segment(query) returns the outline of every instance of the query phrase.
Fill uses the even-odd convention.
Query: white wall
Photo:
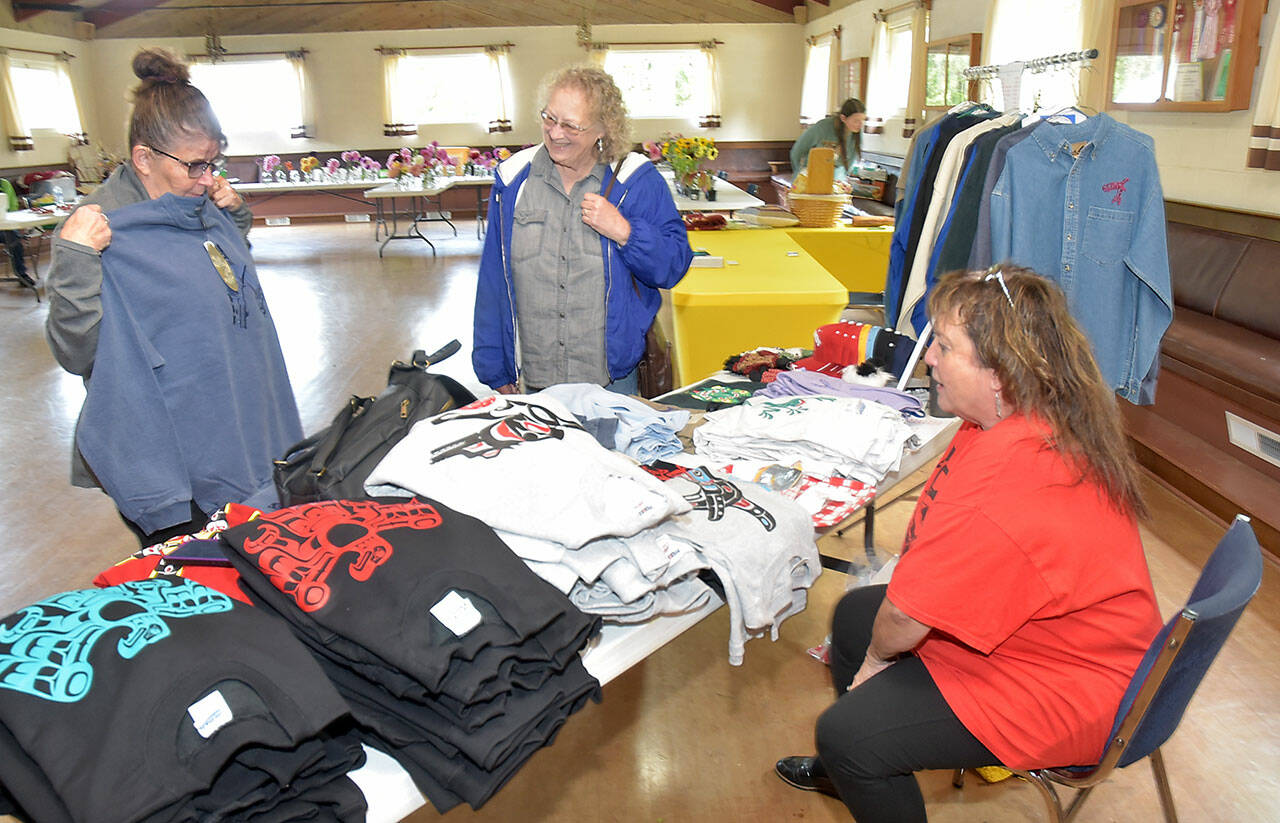
[[[583,61],[585,53],[577,46],[573,27],[539,27],[234,37],[223,38],[224,47],[233,52],[306,48],[308,68],[317,108],[315,138],[229,147],[229,152],[237,155],[290,151],[336,152],[349,148],[376,149],[403,146],[407,141],[382,136],[382,71],[377,46],[473,45],[513,42],[509,58],[514,96],[513,132],[497,137],[504,144],[532,143],[541,139],[537,116],[536,91],[543,77],[558,67]],[[801,27],[795,24],[708,25],[594,27],[593,36],[600,41],[698,41],[716,37],[725,43],[719,49],[722,78],[722,128],[704,131],[688,120],[643,120],[632,123],[636,140],[654,139],[666,131],[708,135],[720,140],[792,139],[798,102],[780,104],[779,98],[798,97],[802,74]],[[92,62],[98,88],[123,90],[135,84],[128,62],[139,47],[163,45],[182,53],[201,51],[204,43],[199,37],[167,40],[104,40],[93,43]],[[417,146],[435,140],[446,145],[488,146],[495,140],[479,125],[424,126],[408,143]],[[110,148],[123,150],[128,105],[122,94],[104,94],[100,100],[99,133]]]

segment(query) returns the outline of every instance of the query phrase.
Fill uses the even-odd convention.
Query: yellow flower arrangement
[[[668,135],[657,147],[661,157],[669,163],[677,181],[687,186],[694,185],[704,164],[717,158],[718,152],[713,139],[702,137],[686,137],[678,135]]]

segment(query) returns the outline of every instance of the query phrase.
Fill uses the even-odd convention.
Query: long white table
[[[375,241],[382,230],[388,234],[379,248],[380,258],[390,240],[418,238],[427,243],[435,253],[435,244],[421,232],[420,223],[445,222],[457,234],[456,227],[445,213],[438,198],[451,188],[471,188],[476,192],[477,214],[477,239],[481,236],[482,226],[485,214],[484,201],[493,180],[492,176],[437,176],[430,185],[419,188],[402,188],[397,181],[391,180],[363,192],[363,198],[374,201],[376,206]],[[409,221],[409,227],[402,233],[399,228],[400,212],[395,203],[397,198],[409,200],[409,208],[404,214]],[[387,214],[390,210],[391,227],[387,228]],[[433,215],[431,207],[433,198],[435,202]]]
[[[721,178],[716,178],[715,183],[716,199],[712,201],[701,198],[695,200],[677,193],[673,172],[669,169],[661,169],[662,174],[667,183],[679,212],[706,211],[732,213],[737,210],[751,207],[764,205],[765,201],[752,195]]]

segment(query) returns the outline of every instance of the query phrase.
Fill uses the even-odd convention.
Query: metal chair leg
[[[1171,790],[1164,765],[1161,751],[1158,747],[1149,756],[1166,823],[1178,823],[1178,820]]]
[[[1014,774],[1020,778],[1032,784],[1040,793],[1046,804],[1051,823],[1064,823],[1062,807],[1056,791],[1047,779],[1035,772],[1013,770]]]
[[[958,789],[963,789],[965,780],[965,768],[960,768],[953,771],[952,786]]]

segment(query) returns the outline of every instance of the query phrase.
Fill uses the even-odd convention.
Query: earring
[[[1001,393],[997,390],[995,393],[995,397],[996,415],[997,419],[1002,419],[1003,415]]]
[[[599,137],[596,142],[597,152],[603,154],[604,149],[603,137]]]

